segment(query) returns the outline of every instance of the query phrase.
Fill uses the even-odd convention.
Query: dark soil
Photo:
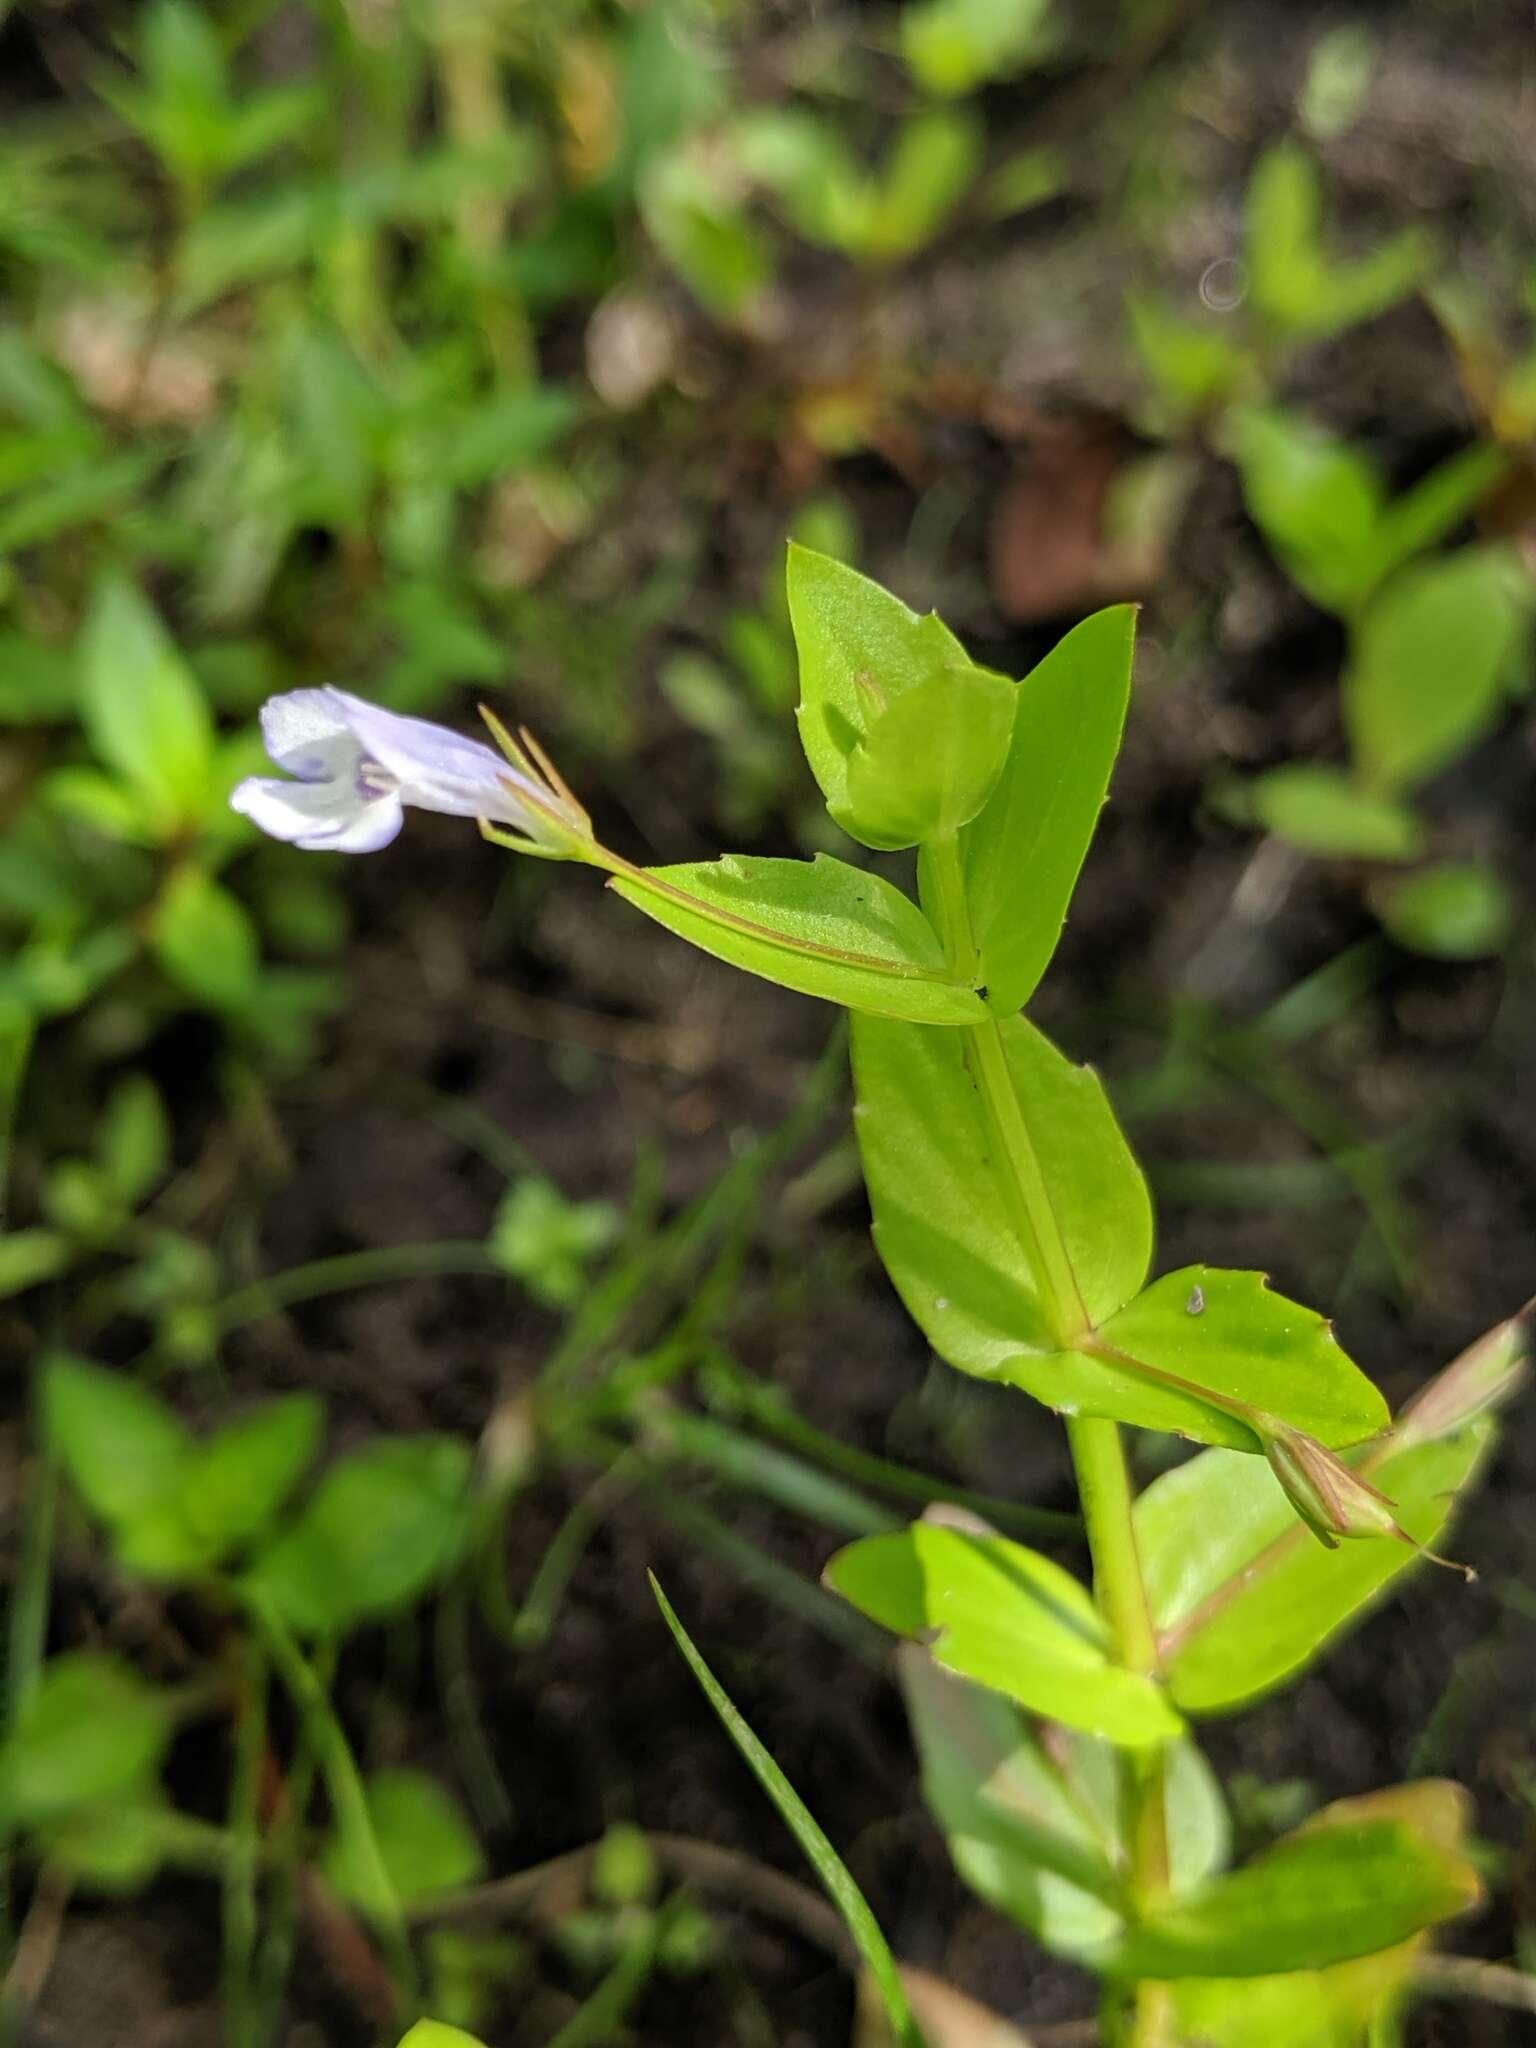
[[[1343,1342],[1396,1400],[1536,1288],[1536,969],[1527,934],[1502,964],[1436,967],[1385,946],[1352,871],[1280,859],[1213,815],[1205,795],[1222,773],[1337,749],[1337,634],[1268,567],[1225,473],[1211,463],[1148,598],[1139,693],[1114,794],[1037,1017],[1073,1053],[1099,1061],[1162,1185],[1160,1261],[1261,1265],[1281,1288],[1336,1313]],[[432,1112],[445,1096],[494,1120],[572,1196],[618,1196],[648,1149],[660,1152],[669,1213],[713,1183],[748,1133],[772,1130],[796,1105],[833,1022],[828,1010],[734,975],[657,933],[579,872],[516,869],[451,825],[418,819],[392,852],[356,869],[355,994],[318,1071],[273,1104],[284,1153],[262,1210],[259,1263],[267,1271],[344,1249],[482,1234],[502,1179]],[[468,1662],[512,1817],[488,1838],[493,1868],[507,1873],[590,1841],[617,1818],[726,1845],[799,1874],[796,1854],[668,1643],[645,1582],[652,1568],[732,1694],[850,1862],[898,1950],[1031,2026],[1090,2013],[1090,1982],[1037,1951],[961,1889],[920,1800],[901,1707],[887,1675],[751,1588],[639,1500],[615,1498],[544,1647],[518,1656],[477,1630]],[[1300,1685],[1208,1735],[1222,1769],[1308,1782],[1318,1801],[1429,1771],[1461,1778],[1502,1857],[1496,1903],[1454,1935],[1466,1953],[1507,1958],[1530,1921],[1531,1620],[1533,1436],[1523,1409],[1453,1543],[1480,1581],[1423,1570]],[[1072,1504],[1056,1422],[934,1366],[868,1250],[861,1197],[847,1193],[802,1222],[768,1204],[726,1334],[734,1352],[837,1436],[1047,1507]],[[1126,400],[1115,309],[1127,273],[1109,207],[1083,202],[957,238],[893,294],[886,345],[1055,418],[1117,416]],[[1530,232],[1536,177],[1514,124],[1531,76],[1526,7],[1355,8],[1383,38],[1371,112],[1329,161],[1355,217],[1367,225],[1411,210],[1517,240]],[[330,1396],[336,1435],[443,1427],[472,1435],[532,1381],[560,1325],[491,1280],[426,1280],[321,1302],[234,1338],[220,1402],[308,1384]],[[989,515],[1035,444],[999,428],[996,404],[960,408],[917,394],[901,404],[899,449],[835,467],[870,541],[865,565],[917,602],[937,601],[987,661],[1019,673],[1063,624],[1009,625],[987,579]],[[1178,1177],[1192,1162],[1283,1163],[1323,1156],[1284,1106],[1207,1066],[1182,1090],[1158,1089],[1176,1029],[1211,1011],[1243,1023],[1352,946],[1368,947],[1369,985],[1285,1062],[1341,1129],[1393,1148],[1414,1243],[1406,1285],[1348,1185],[1303,1206],[1213,1207]],[[1183,100],[1182,144],[1203,182],[1175,259],[1188,279],[1231,249],[1244,167],[1284,118],[1312,33],[1339,10],[1254,3],[1204,7],[1142,77],[1108,82],[1090,65],[1055,89],[1098,92],[1105,115]],[[601,607],[678,544],[708,564],[709,582],[677,636],[711,638],[722,605],[755,589],[792,511],[782,446],[747,429],[742,403],[721,443],[708,423],[640,452],[624,525],[564,574]],[[218,2039],[216,1891],[189,1884],[72,1916],[39,2019],[40,2041],[176,2048]],[[1370,439],[1405,476],[1472,431],[1443,342],[1412,307],[1307,360],[1297,394]],[[761,2040],[825,2048],[848,2040],[853,2002],[846,1974],[805,1940],[752,1915],[730,1924],[730,1967],[646,1998],[635,2037],[690,2048],[730,2041],[742,1982],[762,2001]],[[652,680],[667,642],[653,635],[633,677],[639,745],[583,780],[616,844],[642,858],[688,858],[719,843],[709,750],[675,724]],[[453,1770],[429,1646],[371,1641],[345,1659],[339,1699],[371,1758]],[[1536,889],[1536,761],[1521,718],[1433,794],[1448,841],[1494,855],[1528,898]],[[291,2048],[363,2044],[372,2029],[328,1955],[308,1947],[297,1978]],[[548,2041],[582,1982],[547,1955],[487,2032],[503,2048]],[[812,1581],[835,1540],[803,1523],[722,1493],[713,1503],[735,1528]],[[517,1503],[507,1527],[507,1579],[526,1587],[579,1484],[546,1480]],[[1414,2039],[1479,2048],[1531,2038],[1530,2023],[1471,2006],[1424,2008]],[[549,686],[527,707],[566,767],[578,723]],[[216,1802],[224,1760],[213,1742],[179,1760],[191,1801]],[[806,301],[791,324],[835,356],[844,306]],[[807,374],[805,345],[751,369],[767,392]],[[935,505],[950,512],[937,555],[919,539]],[[1015,142],[1053,113],[1033,88]],[[757,850],[798,851],[785,822]],[[833,1118],[798,1165],[841,1135]]]

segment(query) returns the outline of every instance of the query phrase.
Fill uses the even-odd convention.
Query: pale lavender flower
[[[308,850],[360,853],[378,850],[396,838],[408,806],[512,828],[527,852],[568,857],[590,838],[590,823],[563,784],[496,728],[510,756],[430,722],[388,711],[329,685],[294,691],[268,700],[260,714],[270,759],[292,779],[248,777],[231,793],[231,805],[270,835]]]

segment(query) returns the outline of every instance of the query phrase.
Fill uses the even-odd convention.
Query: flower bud
[[[1313,1437],[1282,1424],[1275,1424],[1264,1436],[1265,1453],[1270,1466],[1300,1517],[1325,1546],[1336,1549],[1341,1538],[1393,1535],[1410,1541],[1395,1519],[1392,1502]]]
[[[1532,1323],[1536,1320],[1536,1305],[1534,1301],[1483,1335],[1416,1393],[1397,1419],[1393,1432],[1394,1449],[1402,1449],[1452,1434],[1479,1415],[1506,1402],[1520,1389],[1527,1375]]]

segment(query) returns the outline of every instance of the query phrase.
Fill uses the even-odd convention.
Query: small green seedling
[[[1048,55],[1054,39],[1050,0],[909,0],[901,12],[899,32],[903,58],[916,82],[927,92],[945,98],[967,94],[993,80],[1016,72]]]
[[[1443,462],[1410,488],[1391,500],[1374,465],[1362,451],[1322,433],[1301,416],[1276,407],[1239,409],[1228,421],[1227,437],[1240,473],[1249,510],[1286,573],[1311,600],[1349,620],[1358,617],[1387,579],[1416,557],[1452,537],[1483,505],[1508,469],[1508,460],[1496,447],[1476,444]]]
[[[499,1207],[488,1245],[492,1259],[540,1300],[552,1307],[571,1307],[583,1289],[591,1263],[612,1244],[620,1222],[616,1210],[606,1202],[573,1203],[566,1200],[552,1182],[532,1177],[515,1181]]]
[[[1271,145],[1257,160],[1248,186],[1243,250],[1213,270],[1203,291],[1210,317],[1191,318],[1155,293],[1134,293],[1128,303],[1131,339],[1154,393],[1150,423],[1157,431],[1182,433],[1217,419],[1232,402],[1254,400],[1273,385],[1291,352],[1331,338],[1375,317],[1407,297],[1425,279],[1433,250],[1419,228],[1404,229],[1363,259],[1340,259],[1329,246],[1321,168],[1300,141],[1288,140]]]
[[[1284,140],[1271,146],[1257,163],[1248,189],[1246,257],[1251,308],[1262,333],[1275,345],[1325,339],[1372,318],[1406,297],[1424,277],[1432,252],[1424,232],[1416,227],[1401,230],[1364,258],[1340,258],[1329,248],[1322,178],[1314,156],[1300,143]]]
[[[1250,510],[1280,563],[1309,598],[1344,618],[1350,641],[1340,689],[1351,760],[1346,768],[1298,762],[1270,770],[1230,797],[1236,809],[1307,853],[1393,865],[1417,862],[1429,851],[1429,829],[1412,798],[1493,730],[1513,695],[1527,689],[1531,581],[1511,550],[1491,544],[1430,553],[1474,512],[1506,471],[1507,459],[1497,448],[1477,445],[1451,458],[1392,501],[1366,456],[1277,408],[1235,411],[1229,433]],[[1467,960],[1501,949],[1515,921],[1511,893],[1496,873],[1477,862],[1434,862],[1377,886],[1371,899],[1391,935],[1414,951]]]

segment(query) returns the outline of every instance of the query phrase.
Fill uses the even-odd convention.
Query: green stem
[[[990,1017],[986,1023],[968,1028],[976,1077],[1008,1167],[1002,1178],[1018,1233],[1041,1290],[1042,1302],[1060,1348],[1072,1348],[1092,1326],[1057,1220],[1045,1177],[1028,1131],[1009,1068],[999,1020]]]
[[[52,1572],[59,1492],[58,1469],[47,1455],[39,1458],[26,1502],[21,1551],[7,1629],[0,1644],[5,1654],[4,1682],[0,1692],[0,1726],[9,1728],[23,1712],[37,1689],[45,1660],[51,1600]],[[0,1973],[8,1976],[16,1955],[12,1892],[14,1835],[12,1824],[0,1817]],[[16,2030],[8,2006],[0,1998],[0,2048],[8,2048]]]
[[[4,1720],[11,1723],[23,1712],[39,1681],[46,1655],[59,1489],[58,1469],[46,1454],[37,1461],[25,1510],[20,1561],[13,1592],[5,1645]]]
[[[1118,1664],[1151,1677],[1159,1667],[1158,1642],[1139,1557],[1133,1517],[1133,1495],[1119,1424],[1106,1418],[1074,1417],[1066,1422],[1094,1567],[1096,1600],[1109,1626]],[[1165,1787],[1165,1750],[1154,1748],[1122,1752],[1122,1795],[1132,1895],[1139,1906],[1152,1902],[1167,1886],[1169,1874]]]
[[[989,1015],[985,1022],[965,1028],[973,1074],[995,1134],[1004,1168],[1002,1181],[1011,1219],[1041,1293],[1042,1303],[1058,1344],[1067,1349],[1091,1326],[1034,1144],[1029,1134],[1009,1068],[999,1019]],[[974,982],[977,951],[966,897],[957,839],[953,834],[924,848],[926,877],[932,884],[935,914],[954,978]]]
[[[509,1828],[515,1815],[484,1726],[477,1684],[471,1662],[469,1632],[474,1587],[463,1572],[458,1572],[444,1590],[439,1602],[434,1643],[436,1668],[445,1724],[476,1816],[487,1831]]]
[[[419,1278],[448,1276],[507,1277],[483,1240],[445,1240],[373,1247],[316,1260],[270,1275],[226,1295],[212,1306],[213,1325],[219,1337],[312,1300],[372,1286]],[[133,1361],[134,1366],[152,1374],[174,1367],[175,1355],[154,1344]]]
[[[253,1967],[253,1999],[256,2015],[255,2033],[260,2043],[278,2040],[295,1952],[299,1913],[299,1889],[306,1828],[318,1763],[311,1721],[301,1717],[275,1818],[266,1835],[265,1858],[271,1869],[265,1921]],[[329,1683],[334,1664],[333,1652],[316,1675],[323,1687]]]
[[[531,326],[522,300],[499,279],[493,289],[488,278],[506,238],[508,202],[480,176],[466,186],[454,205],[455,229],[466,256],[477,313],[500,381],[525,386],[534,380],[536,364]],[[471,11],[442,10],[446,19],[438,25],[434,51],[439,89],[449,138],[467,156],[489,161],[498,146],[514,140],[493,41]]]
[[[1081,1346],[1093,1329],[1011,1073],[1000,1023],[990,1016],[986,1023],[966,1028],[974,1075],[1004,1166],[1003,1183],[1014,1226],[1040,1290],[1043,1305],[1062,1348]],[[1095,1594],[1111,1633],[1116,1663],[1149,1676],[1158,1671],[1158,1645],[1136,1544],[1131,1483],[1118,1424],[1106,1418],[1071,1417],[1067,1424],[1094,1570]],[[1167,1887],[1169,1874],[1164,1747],[1120,1752],[1123,1826],[1130,1859],[1129,1890],[1137,1908],[1153,1902]],[[977,955],[957,843],[953,836],[924,847],[924,883],[953,973],[976,979]],[[1126,2048],[1163,2048],[1173,2040],[1168,1987],[1149,1982],[1137,1987]]]
[[[321,1259],[275,1274],[229,1294],[214,1306],[214,1316],[220,1335],[313,1299],[341,1292],[415,1278],[448,1275],[505,1276],[482,1240],[444,1241],[374,1247]]]
[[[14,1136],[20,1100],[33,1045],[33,1035],[30,1027],[18,1027],[0,1038],[0,1232],[8,1227],[10,1170]],[[5,7],[0,4],[0,22],[4,19]]]
[[[1151,1676],[1159,1668],[1158,1644],[1136,1542],[1130,1479],[1119,1424],[1108,1418],[1074,1417],[1066,1422],[1093,1560],[1096,1600],[1110,1628],[1116,1663]],[[1119,1751],[1122,1829],[1129,1856],[1128,1887],[1133,1906],[1141,1911],[1155,1904],[1168,1888],[1170,1874],[1166,1790],[1166,1745]],[[1173,2048],[1171,1995],[1166,1985],[1148,1981],[1137,1985],[1125,2037],[1126,2048]]]
[[[613,2039],[655,1967],[659,1949],[669,1924],[676,1919],[683,1902],[681,1895],[667,1902],[654,1917],[629,1926],[617,1959],[589,1998],[549,2043],[549,2048],[594,2048]]]
[[[347,1737],[325,1688],[291,1633],[268,1602],[251,1599],[250,1608],[269,1657],[303,1718],[325,1775],[339,1835],[351,1848],[355,1876],[366,1893],[367,1908],[404,2005],[409,2006],[415,1998],[416,1972],[401,1903],[382,1854],[369,1810],[365,1787]]]
[[[266,1736],[266,1667],[251,1645],[240,1655],[239,1702],[234,1724],[234,1754],[229,1806],[228,1851],[223,1867],[223,1972],[226,2039],[230,2048],[260,2048],[261,2034],[255,1987],[255,1968],[259,1935],[259,1873],[262,1851],[260,1820],[260,1780]]]
[[[1068,1513],[1030,1508],[961,1486],[936,1476],[848,1446],[805,1420],[776,1390],[762,1383],[727,1352],[712,1347],[708,1361],[711,1373],[726,1378],[731,1397],[741,1403],[751,1421],[819,1464],[875,1491],[926,1504],[942,1500],[968,1509],[1017,1537],[1080,1542],[1084,1533],[1080,1517]]]
[[[1094,1567],[1096,1597],[1108,1623],[1120,1664],[1139,1673],[1152,1674],[1158,1667],[1157,1640],[1143,1580],[1132,1517],[1133,1496],[1118,1423],[1104,1418],[1080,1416],[1067,1419],[1067,1427]]]
[[[920,885],[925,901],[930,890],[934,899],[930,912],[939,932],[952,973],[975,983],[979,955],[964,882],[957,837],[954,833],[926,845],[920,856]]]

